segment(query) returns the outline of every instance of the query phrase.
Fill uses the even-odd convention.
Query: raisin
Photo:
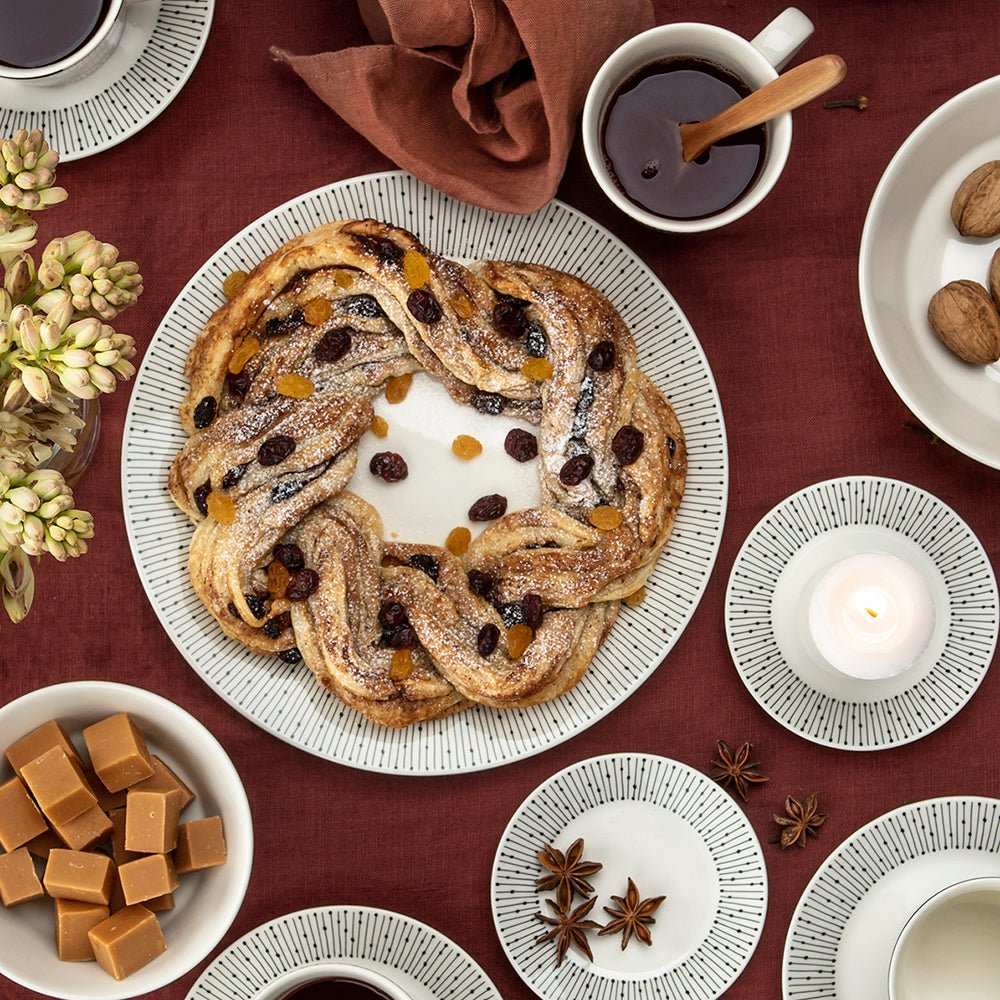
[[[379,612],[379,620],[383,627],[387,627],[391,628],[408,623],[408,617],[404,606],[397,602],[384,602]]]
[[[612,341],[605,340],[597,343],[590,353],[588,360],[588,365],[595,371],[602,372],[606,372],[610,370],[614,367],[616,355],[615,347]]]
[[[296,308],[283,317],[273,317],[267,320],[264,327],[265,336],[273,337],[291,332],[301,327],[306,320],[302,309]]]
[[[287,435],[277,435],[264,441],[258,449],[258,461],[263,466],[273,466],[279,464],[289,457],[295,451],[296,445],[294,439]]]
[[[530,378],[534,381],[544,381],[552,377],[553,371],[552,363],[546,358],[530,358],[521,366],[521,372],[526,378]]]
[[[533,638],[533,632],[527,625],[519,624],[511,627],[508,632],[507,638],[508,652],[511,659],[517,660],[522,656],[530,644]]]
[[[244,399],[249,390],[253,380],[253,376],[245,367],[239,374],[229,374],[227,381],[228,388],[231,394],[240,399]]]
[[[643,603],[647,594],[644,586],[640,586],[638,589],[627,595],[622,599],[624,604],[629,607],[636,607]]]
[[[562,483],[567,486],[575,486],[582,482],[590,473],[594,464],[593,458],[586,454],[580,454],[568,460],[560,469],[559,478]]]
[[[442,312],[440,305],[433,293],[426,289],[417,289],[410,294],[407,300],[407,307],[412,316],[420,323],[431,324],[438,322],[441,318]]]
[[[512,428],[505,437],[504,448],[507,454],[517,461],[522,463],[534,459],[538,453],[538,445],[536,437],[527,431],[519,428]]]
[[[526,307],[531,304],[529,300],[496,290],[494,290],[494,294],[499,301],[514,304],[522,307]]]
[[[224,296],[227,300],[233,298],[246,282],[249,276],[247,272],[243,270],[234,270],[224,280],[222,286],[222,291]]]
[[[262,595],[252,594],[244,594],[244,598],[249,609],[253,615],[258,620],[263,619],[266,614],[266,600]]]
[[[521,305],[515,302],[502,300],[495,305],[492,314],[493,324],[501,334],[507,337],[516,339],[523,334],[528,322],[527,317]]]
[[[481,656],[486,657],[490,655],[495,649],[498,643],[500,635],[500,630],[495,624],[487,623],[479,631],[477,638],[477,650]]]
[[[303,310],[303,314],[307,323],[312,326],[319,326],[328,320],[332,312],[332,307],[331,303],[328,299],[317,297],[306,303]]]
[[[218,406],[217,400],[212,396],[206,396],[199,402],[194,411],[193,418],[194,426],[198,429],[202,429],[210,425],[216,417]]]
[[[235,487],[239,483],[246,471],[249,463],[244,463],[228,470],[224,475],[221,486],[222,490],[229,490]]]
[[[237,619],[241,621],[243,620],[234,602],[230,601],[227,606],[227,609],[232,616]]]
[[[319,575],[313,569],[301,569],[291,573],[285,594],[288,600],[297,601],[305,600],[317,590],[319,583]]]
[[[399,454],[389,451],[376,453],[369,462],[370,473],[388,483],[400,482],[408,477],[408,468],[406,462]]]
[[[351,348],[353,328],[348,326],[328,330],[316,344],[313,353],[317,361],[321,363],[333,363],[344,357]]]
[[[385,394],[387,402],[395,405],[403,401],[406,397],[412,385],[413,377],[412,373],[405,373],[398,376],[395,376],[387,380]]]
[[[427,259],[417,251],[411,249],[404,253],[402,265],[405,280],[411,289],[419,289],[430,279],[430,268]]]
[[[249,361],[259,352],[261,344],[258,338],[253,336],[248,336],[243,341],[236,349],[230,359],[228,367],[228,372],[235,375],[243,371]]]
[[[272,503],[278,503],[286,500],[300,492],[307,484],[305,480],[290,480],[281,482],[272,487],[270,497]]]
[[[544,330],[541,325],[536,322],[529,322],[525,329],[525,350],[529,357],[538,358],[544,357],[548,349],[548,340]]]
[[[444,546],[452,553],[459,556],[464,555],[468,550],[471,540],[471,533],[468,528],[460,526],[452,529],[449,533]]]
[[[207,499],[212,490],[211,482],[208,480],[196,488],[193,493],[193,499],[196,507],[203,516],[208,516],[208,508]]]
[[[265,335],[269,336],[277,336],[283,332],[282,321],[279,317],[271,317],[266,322],[264,328]]]
[[[377,437],[384,438],[388,435],[389,426],[386,420],[379,415],[375,415],[372,420],[371,429],[372,433]]]
[[[629,465],[635,462],[641,454],[644,446],[644,434],[632,425],[625,425],[618,430],[612,439],[611,446],[612,451],[621,465]]]
[[[311,379],[295,373],[286,373],[275,380],[275,388],[277,393],[289,398],[300,399],[308,398],[315,391],[315,386]]]
[[[503,411],[505,399],[502,395],[486,392],[482,392],[477,390],[472,393],[471,402],[473,408],[482,413],[493,415],[498,415]]]
[[[668,436],[667,440],[668,448],[669,455],[672,457],[675,453],[676,447],[676,443],[673,438]]]
[[[470,319],[476,310],[473,301],[465,291],[460,289],[451,295],[448,300],[448,304],[460,319]]]
[[[507,498],[498,494],[490,494],[482,497],[473,503],[468,512],[469,519],[477,522],[494,520],[504,515],[507,508]]]
[[[385,635],[386,644],[391,648],[395,649],[408,648],[416,645],[416,633],[412,626],[407,622],[388,631]]]
[[[354,277],[348,269],[334,271],[334,280],[338,287],[346,289],[351,287],[354,282]]]
[[[280,651],[277,655],[283,662],[294,665],[300,663],[303,659],[302,654],[298,648],[294,646],[286,650]]]
[[[467,461],[479,456],[482,452],[483,448],[482,444],[474,437],[465,434],[461,434],[456,437],[452,443],[452,450],[455,455],[460,458]]]
[[[542,622],[543,611],[542,600],[540,595],[536,593],[526,593],[523,597],[521,602],[522,618],[523,623],[535,630]]]
[[[280,614],[273,617],[266,622],[262,630],[267,637],[271,639],[276,639],[286,630],[291,627],[291,615],[289,611],[285,611]]]
[[[605,505],[601,505],[591,510],[587,518],[593,526],[603,531],[613,531],[621,525],[623,517],[620,511],[612,506]]]
[[[409,565],[426,573],[433,581],[437,582],[439,575],[439,564],[437,560],[428,554],[418,553],[409,557]]]
[[[355,238],[362,248],[373,254],[381,263],[397,263],[404,257],[404,250],[391,240],[381,237],[356,234]]]
[[[371,295],[353,295],[341,299],[338,303],[338,309],[359,318],[373,319],[381,317],[385,315],[378,303]]]
[[[523,608],[520,602],[511,602],[500,605],[497,609],[506,628],[510,628],[515,625],[524,623],[524,615]]]
[[[206,504],[208,516],[221,525],[232,525],[236,519],[236,513],[235,506],[231,498],[223,494],[215,492],[210,492],[207,497]]]
[[[492,575],[483,571],[473,569],[468,572],[468,582],[470,591],[474,594],[480,597],[486,598],[493,589],[495,580]]]
[[[394,653],[391,660],[390,669],[390,678],[395,682],[401,682],[406,680],[412,672],[415,666],[411,650],[408,648],[401,648]]]
[[[278,560],[287,570],[294,571],[304,568],[304,555],[300,547],[293,543],[279,543],[274,548],[274,558]]]

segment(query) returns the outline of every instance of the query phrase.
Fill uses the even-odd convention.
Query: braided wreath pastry
[[[435,254],[405,230],[370,220],[333,222],[292,240],[259,264],[231,300],[213,315],[189,352],[186,371],[192,385],[180,411],[189,439],[171,467],[169,485],[174,501],[196,524],[188,558],[195,591],[226,634],[254,651],[305,663],[327,689],[377,723],[397,727],[445,715],[475,703],[516,708],[555,698],[578,682],[615,619],[621,599],[641,590],[669,536],[685,483],[686,455],[682,430],[669,403],[637,367],[633,339],[617,312],[597,290],[569,275],[536,264],[484,261],[465,266]],[[386,541],[377,509],[347,489],[356,466],[358,438],[373,425],[373,401],[391,379],[422,369],[441,381],[455,400],[491,414],[520,417],[539,425],[540,506],[508,513],[489,524],[460,557],[443,547]]]

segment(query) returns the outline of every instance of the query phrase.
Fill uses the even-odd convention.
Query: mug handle
[[[813,23],[803,12],[794,7],[788,7],[751,40],[751,44],[760,51],[767,60],[779,72],[798,51],[815,30]]]

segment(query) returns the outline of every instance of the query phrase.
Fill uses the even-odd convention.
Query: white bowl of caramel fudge
[[[42,994],[69,1000],[120,1000],[157,990],[193,969],[217,945],[237,915],[247,889],[253,858],[253,833],[249,805],[240,777],[224,749],[206,728],[182,708],[149,691],[110,682],[84,680],[36,690],[0,708],[0,952],[0,974]]]

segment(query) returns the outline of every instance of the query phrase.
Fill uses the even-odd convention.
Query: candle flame
[[[872,618],[878,618],[878,612],[871,608],[866,607],[865,610]]]

